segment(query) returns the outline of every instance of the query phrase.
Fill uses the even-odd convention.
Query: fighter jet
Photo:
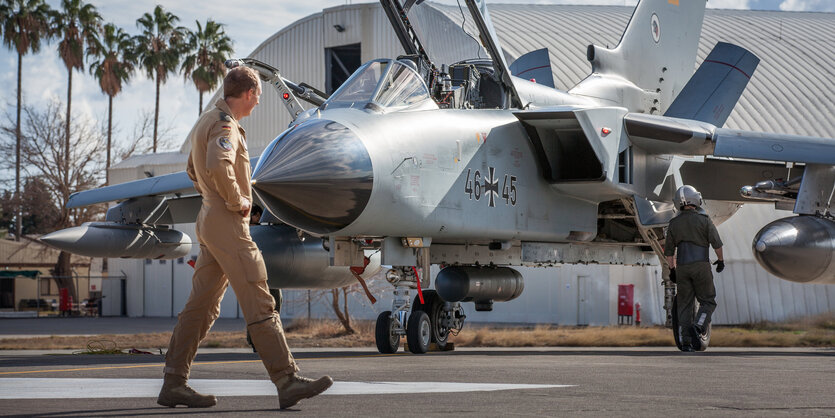
[[[760,61],[741,46],[719,42],[697,70],[693,72],[706,1],[640,0],[616,48],[587,47],[592,73],[568,91],[554,90],[549,69],[532,81],[528,71],[550,66],[547,51],[533,51],[508,66],[484,0],[465,0],[490,59],[472,59],[438,65],[430,60],[408,16],[421,1],[380,0],[406,55],[366,62],[331,96],[283,78],[275,67],[250,59],[230,60],[227,66],[249,65],[278,90],[294,120],[259,156],[251,179],[258,202],[266,208],[264,225],[253,227],[252,234],[267,261],[271,288],[335,288],[351,283],[384,266],[394,292],[393,306],[377,317],[376,342],[380,353],[395,353],[404,335],[413,354],[426,352],[431,342],[444,348],[450,333],[460,329],[466,317],[462,302],[473,302],[476,310],[491,310],[493,303],[511,301],[523,292],[523,276],[512,266],[551,266],[575,263],[642,265],[662,263],[669,317],[676,285],[669,281],[662,249],[665,227],[676,212],[671,195],[683,183],[701,190],[709,213],[719,224],[744,203],[769,203],[797,214],[764,226],[752,243],[755,257],[766,270],[787,280],[809,283],[835,283],[835,224],[828,208],[835,182],[835,141],[828,139],[734,130],[722,128]],[[175,258],[188,253],[188,236],[164,226],[193,221],[201,202],[184,172],[73,194],[69,208],[109,201],[122,201],[108,211],[105,222],[87,224],[45,236],[44,242],[68,251],[95,257]],[[761,178],[789,164],[794,179]],[[433,282],[428,275],[431,264],[442,267]],[[304,111],[300,99],[315,106]],[[678,326],[672,328],[681,349]]]

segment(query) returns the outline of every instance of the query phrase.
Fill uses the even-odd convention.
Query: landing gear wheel
[[[380,353],[386,354],[390,354],[394,353],[398,350],[400,342],[400,335],[393,332],[393,321],[391,317],[391,311],[384,311],[378,315],[376,323],[375,335],[376,345]]]
[[[425,312],[418,310],[411,313],[408,320],[408,324],[406,329],[407,341],[410,352],[417,354],[422,354],[428,351],[431,340],[432,327],[428,316]]]
[[[444,301],[441,299],[436,290],[423,290],[424,304],[420,303],[419,297],[416,297],[413,305],[413,312],[419,310],[425,312],[429,318],[431,326],[431,342],[435,343],[439,350],[444,350],[448,341],[449,329],[442,325],[444,314]]]
[[[672,313],[672,318],[671,318],[673,334],[676,346],[680,351],[685,351],[685,350],[682,344],[678,321],[678,316],[677,301],[675,295],[673,296]]]
[[[686,330],[680,330],[679,326],[677,304],[677,300],[674,298],[672,309],[672,325],[675,342],[678,349],[682,351],[688,351],[687,348],[682,345],[681,338],[681,332],[685,332],[690,333],[690,338],[692,342],[691,346],[693,351],[704,351],[708,348],[711,334],[712,324],[708,324],[707,330],[702,334],[698,334],[694,328]]]

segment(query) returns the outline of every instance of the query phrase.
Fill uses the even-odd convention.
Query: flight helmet
[[[674,203],[680,208],[681,208],[687,205],[692,205],[698,207],[702,207],[703,203],[702,195],[694,187],[687,185],[681,187],[675,192]]]

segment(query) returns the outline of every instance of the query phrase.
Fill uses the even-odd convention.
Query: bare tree
[[[353,294],[353,290],[350,289],[358,286],[350,285],[352,286],[346,286],[340,289],[331,289],[332,301],[332,307],[335,314],[345,330],[349,334],[353,334],[356,332],[351,325],[351,318],[348,309],[348,295],[350,290]],[[343,305],[342,310],[340,310],[339,301],[339,294],[343,293]]]
[[[153,110],[145,109],[140,111],[133,127],[130,133],[123,135],[119,135],[123,138],[120,145],[116,147],[117,162],[124,160],[133,155],[152,153],[154,144],[153,137],[155,118]],[[176,143],[175,131],[172,123],[163,121],[162,125],[157,127],[157,147],[160,149],[170,149],[175,147]]]
[[[310,292],[310,296],[311,302],[318,302],[328,303],[346,333],[351,334],[356,332],[352,325],[352,319],[349,310],[349,301],[353,299],[355,303],[362,305],[373,303],[368,298],[362,286],[358,282],[341,288],[325,290],[316,290]],[[381,297],[384,291],[390,288],[385,279],[384,268],[380,272],[365,280],[368,287],[369,292],[377,298]]]
[[[105,209],[105,205],[96,205],[73,209],[66,208],[70,194],[98,186],[104,181],[103,162],[105,135],[99,124],[88,118],[76,116],[68,134],[66,132],[66,121],[62,111],[63,104],[57,99],[50,102],[43,111],[26,105],[23,109],[24,117],[21,132],[21,149],[22,169],[26,177],[39,179],[51,198],[50,202],[60,215],[56,228],[64,228],[100,218]],[[74,293],[69,253],[60,252],[53,274],[59,287],[68,287]],[[0,151],[8,155],[14,149],[15,125],[10,114],[0,130],[3,140],[0,144]],[[66,155],[65,139],[70,138],[70,155]],[[0,160],[0,167],[9,168],[10,161]]]

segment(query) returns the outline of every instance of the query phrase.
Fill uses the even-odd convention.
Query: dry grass
[[[574,347],[589,346],[607,346],[616,347],[639,346],[666,346],[674,344],[670,331],[659,327],[646,328],[626,327],[621,328],[615,327],[558,327],[546,325],[539,325],[532,328],[500,328],[486,327],[465,329],[457,336],[451,338],[457,346],[482,347],[527,347],[560,346]]]
[[[133,348],[158,353],[160,349],[166,351],[172,332],[129,334],[108,334],[93,336],[59,336],[20,338],[0,338],[0,350],[53,349],[73,349],[86,352],[98,352],[127,351]],[[337,321],[313,321],[309,322],[305,321],[294,321],[285,327],[287,340],[291,347],[366,347],[374,345],[374,323],[370,321],[359,321],[353,326],[357,332],[348,335]],[[200,346],[211,348],[244,348],[249,347],[246,341],[246,333],[243,329],[239,332],[210,332]]]
[[[552,346],[575,347],[597,346],[620,347],[647,346],[674,346],[671,330],[660,327],[563,327],[546,325],[531,327],[499,327],[493,326],[467,327],[457,336],[450,337],[458,347],[545,347]],[[732,327],[714,327],[711,342],[711,347],[835,347],[835,313],[794,321],[775,323],[765,322]],[[93,337],[63,336],[0,339],[0,350],[21,349],[71,349],[87,352],[99,350],[103,352],[126,351],[132,348],[150,351],[156,354],[166,349],[171,332],[125,335],[101,335]],[[286,336],[291,347],[365,347],[374,346],[374,321],[355,321],[354,326],[356,333],[348,334],[337,321],[319,320],[309,322],[302,320],[286,324]],[[211,332],[200,347],[223,348],[247,348],[244,329],[239,332]]]
[[[561,327],[546,325],[539,325],[531,328],[482,327],[465,329],[456,337],[450,337],[459,346],[486,347],[531,347],[554,346],[580,347],[595,346],[622,347],[645,346],[673,346],[674,342],[671,330],[661,327]],[[817,316],[779,323],[763,322],[732,327],[718,326],[713,328],[710,343],[710,347],[835,347],[835,312]]]

